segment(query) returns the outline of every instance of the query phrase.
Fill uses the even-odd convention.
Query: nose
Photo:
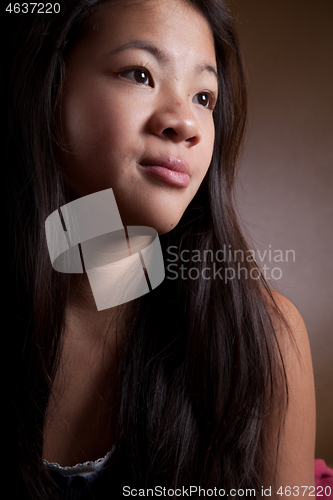
[[[191,103],[183,99],[178,97],[172,100],[170,99],[166,102],[160,102],[150,118],[149,123],[149,127],[151,132],[161,138],[170,140],[176,143],[185,142],[188,147],[191,147],[199,143],[201,138],[201,134],[199,124],[191,108]]]

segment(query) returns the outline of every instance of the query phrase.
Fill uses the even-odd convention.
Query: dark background
[[[242,158],[237,192],[238,208],[253,248],[264,250],[295,250],[295,261],[277,263],[266,261],[267,267],[279,266],[283,274],[281,279],[275,281],[275,288],[297,306],[307,326],[313,358],[317,405],[317,433],[316,456],[333,466],[333,227],[333,0],[230,0],[229,4],[236,19],[248,75],[250,104],[250,113],[247,137]]]

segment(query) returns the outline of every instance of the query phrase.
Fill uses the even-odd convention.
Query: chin
[[[176,227],[182,217],[182,213],[180,214],[172,214],[174,216],[170,217],[171,214],[165,211],[161,213],[157,210],[150,209],[147,213],[141,213],[131,214],[123,215],[121,211],[120,212],[121,216],[124,226],[143,226],[150,227],[156,230],[159,235],[161,235],[169,232]]]
[[[165,234],[169,232],[175,228],[180,221],[180,217],[177,219],[171,219],[163,220],[159,219],[159,220],[155,217],[150,217],[145,218],[141,218],[129,219],[123,219],[124,226],[143,226],[150,227],[156,230],[159,235]]]
[[[116,196],[119,212],[124,226],[146,226],[155,229],[159,235],[167,233],[174,229],[177,225],[182,217],[185,210],[186,210],[187,204],[174,203],[173,200],[166,200],[169,202],[155,203],[151,197],[149,205],[142,199],[138,202],[133,201],[131,204],[122,202],[121,198]]]

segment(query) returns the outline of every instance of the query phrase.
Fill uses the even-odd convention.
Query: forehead
[[[84,38],[91,44],[99,45],[100,49],[113,49],[120,44],[125,44],[135,40],[143,39],[147,41],[154,40],[161,49],[161,53],[180,57],[185,55],[203,57],[211,63],[215,62],[214,39],[208,22],[204,16],[186,0],[136,0],[119,1],[103,3],[97,7],[86,28]]]

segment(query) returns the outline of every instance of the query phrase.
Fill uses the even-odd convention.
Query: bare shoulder
[[[307,331],[301,315],[295,305],[280,294],[273,292],[273,299],[284,320],[277,315],[272,315],[284,365],[288,386],[288,402],[283,429],[281,435],[278,462],[278,473],[280,485],[284,488],[290,486],[295,491],[302,486],[310,488],[303,494],[303,490],[299,490],[305,498],[313,492],[314,484],[314,459],[315,437],[315,397],[313,371],[310,347]]]
[[[294,304],[288,299],[279,293],[274,291],[271,291],[274,304],[269,297],[267,298],[272,315],[274,325],[280,346],[285,356],[293,358],[295,356],[305,359],[311,358],[309,339],[306,327],[303,319],[300,313]],[[276,312],[275,305],[276,306],[281,315]]]

